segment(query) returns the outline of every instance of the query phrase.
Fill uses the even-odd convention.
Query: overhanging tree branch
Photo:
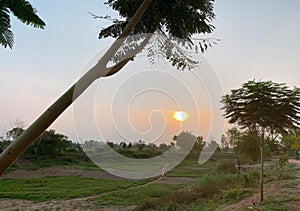
[[[71,105],[73,101],[75,101],[98,77],[106,76],[111,70],[111,74],[118,71],[113,71],[112,72],[112,68],[107,68],[106,66],[108,62],[114,55],[123,43],[125,37],[129,35],[138,22],[141,20],[143,15],[153,0],[144,0],[122,33],[116,41],[115,41],[107,52],[93,68],[92,68],[81,78],[55,102],[35,121],[31,125],[10,145],[4,150],[0,156],[0,176],[4,173],[8,167],[12,165],[25,150],[55,121],[61,113]],[[120,66],[115,69],[120,69],[129,62],[127,61],[120,64]]]
[[[99,37],[103,38],[112,36],[117,39],[96,65],[92,68],[81,78],[64,94],[54,103],[23,133],[0,155],[0,175],[33,143],[35,139],[41,135],[43,131],[47,129],[64,110],[75,100],[98,78],[112,75],[121,70],[122,67],[128,63],[131,59],[135,57],[135,53],[130,53],[123,56],[123,60],[112,61],[116,63],[113,67],[108,67],[113,58],[117,57],[119,53],[122,55],[122,46],[127,37],[132,34],[141,34],[154,32],[157,28],[165,33],[176,37],[183,40],[183,44],[192,45],[191,39],[193,34],[206,33],[211,33],[214,28],[209,22],[215,17],[213,10],[213,4],[214,0],[203,0],[199,1],[189,0],[180,1],[158,0],[107,0],[108,5],[119,12],[120,16],[126,21],[115,21],[111,27],[101,30]],[[181,58],[177,68],[180,67],[181,62],[190,62],[190,60]],[[142,49],[142,46],[147,43],[145,39],[145,43],[138,46],[136,50]]]

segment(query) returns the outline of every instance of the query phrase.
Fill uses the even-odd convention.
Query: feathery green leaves
[[[13,34],[11,30],[10,17],[10,12],[15,16],[22,22],[28,25],[30,25],[36,28],[41,28],[42,30],[45,26],[45,23],[39,17],[36,13],[37,12],[28,1],[24,0],[0,0],[0,44],[4,47],[8,47],[12,48],[14,43],[14,38]]]
[[[11,30],[10,29],[11,27],[9,13],[9,9],[6,7],[1,7],[2,5],[2,1],[0,4],[0,44],[4,46],[5,47],[9,46],[11,49],[13,45],[13,34]]]
[[[149,33],[152,29],[159,22],[157,28],[161,33],[171,35],[184,40],[191,42],[191,38],[193,34],[206,33],[211,33],[215,27],[209,23],[216,17],[213,11],[213,6],[214,0],[153,0],[151,5],[147,10],[142,19],[131,34]],[[143,0],[107,0],[106,4],[118,11],[120,16],[124,20],[114,21],[112,25],[101,30],[99,34],[99,38],[112,37],[117,37],[133,15]]]
[[[130,35],[137,35],[154,33],[154,38],[147,45],[151,47],[146,48],[148,51],[147,55],[151,63],[154,63],[156,58],[161,57],[167,60],[178,69],[183,70],[190,70],[198,67],[198,62],[193,60],[189,53],[190,50],[195,50],[195,53],[203,53],[210,47],[218,41],[218,39],[196,39],[192,37],[195,34],[201,34],[210,33],[214,30],[214,26],[211,23],[215,17],[213,10],[213,6],[214,0],[153,0],[147,9],[142,18],[132,31]],[[107,19],[113,23],[109,26],[102,29],[99,34],[99,39],[109,37],[117,38],[122,32],[125,27],[144,0],[107,0],[105,4],[106,4],[119,13],[119,19],[113,19],[109,16],[99,16],[92,14],[93,18],[98,18]],[[124,45],[131,45],[127,43]]]
[[[223,96],[221,101],[224,105],[223,109],[225,112],[225,118],[229,119],[229,123],[236,123],[242,127],[254,131],[262,128],[266,131],[274,133],[285,133],[289,129],[294,129],[300,127],[300,93],[298,88],[291,89],[284,84],[278,83],[274,83],[271,81],[249,81],[241,86],[243,88],[232,90],[230,94]]]

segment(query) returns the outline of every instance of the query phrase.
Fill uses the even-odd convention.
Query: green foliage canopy
[[[284,135],[281,140],[281,141],[284,145],[287,150],[297,151],[300,150],[300,130],[292,130],[294,131],[289,131],[289,133]]]
[[[300,108],[300,89],[298,88],[291,89],[282,83],[275,83],[271,81],[254,81],[249,81],[243,84],[241,88],[232,90],[230,94],[223,96],[221,101],[225,106],[221,108],[225,111],[225,118],[229,119],[229,123],[236,123],[243,129],[247,129],[252,134],[261,141],[260,146],[261,173],[260,174],[260,202],[263,202],[263,177],[264,175],[263,170],[264,161],[263,157],[264,145],[266,141],[274,141],[278,135],[287,133],[289,129],[295,129],[299,128],[300,122],[299,123],[300,118],[299,114]]]
[[[291,89],[284,84],[276,83],[269,81],[248,81],[242,85],[242,88],[232,90],[230,94],[223,96],[221,101],[225,106],[221,108],[225,111],[225,118],[229,119],[229,123],[236,123],[244,129],[248,129],[250,131],[254,131],[268,133],[271,135],[278,133],[280,134],[287,133],[289,129],[293,128],[294,129],[299,127],[300,123],[299,110],[300,112],[300,89],[298,88]]]
[[[147,55],[151,63],[154,63],[157,56],[168,60],[174,66],[182,70],[195,68],[198,64],[186,50],[193,50],[197,53],[201,52],[204,53],[208,48],[217,43],[218,39],[209,38],[199,39],[192,36],[196,34],[201,34],[210,33],[215,29],[211,23],[215,17],[213,4],[215,0],[203,0],[199,1],[187,0],[149,0],[150,4],[143,14],[142,18],[128,35],[132,35],[126,44],[112,60],[116,63],[120,61],[127,56],[130,51],[135,51],[140,46],[139,52],[148,44]],[[112,24],[106,28],[102,28],[99,34],[99,38],[113,37],[115,38],[121,35],[126,25],[131,21],[134,14],[138,9],[140,5],[147,0],[109,0],[105,3],[119,13],[119,18],[113,19],[109,16],[103,16],[92,15],[96,18],[102,18],[111,20]],[[145,42],[148,38],[154,38],[150,42]],[[143,39],[143,45],[136,44]],[[156,48],[159,44],[159,49]],[[142,38],[144,34],[145,38]]]
[[[239,158],[244,161],[258,161],[260,157],[260,141],[261,137],[257,134],[249,131],[241,131],[239,130],[235,127],[231,128],[229,128],[226,132],[226,134],[224,134],[223,133],[221,142],[224,143],[223,145],[232,147],[235,152],[237,153]],[[268,143],[268,138],[265,143],[264,150],[264,156],[270,156],[270,152],[271,148],[273,142]]]
[[[171,34],[171,35],[191,42],[192,35],[198,33],[211,33],[215,27],[209,23],[216,17],[213,11],[213,6],[214,0],[196,0],[198,1],[190,0],[153,0],[151,6],[147,10],[142,19],[136,26],[132,32],[132,34],[150,33],[154,26],[163,34]],[[112,25],[101,30],[99,34],[99,38],[111,37],[115,37],[119,36],[124,28],[143,1],[144,0],[109,0],[105,3],[115,10],[119,12],[119,14],[123,20],[114,19]]]

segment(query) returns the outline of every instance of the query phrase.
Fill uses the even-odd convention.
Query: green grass
[[[280,187],[283,188],[293,188],[297,187],[298,183],[296,180],[284,180],[280,182]]]
[[[297,189],[298,182],[294,179],[296,179],[296,175],[295,175],[298,169],[298,167],[294,164],[288,164],[283,167],[283,169],[279,169],[275,170],[275,172],[276,176],[279,181],[279,189],[267,197],[263,204],[263,206],[261,207],[263,211],[284,211],[295,210],[292,208],[290,208],[292,203],[298,202],[298,197],[299,193]]]
[[[200,165],[197,161],[193,160],[184,160],[184,161],[177,166],[177,167],[166,173],[166,176],[171,177],[181,177],[198,178],[204,176],[213,172],[216,172],[217,167],[216,162],[212,161],[209,161],[204,164]]]
[[[219,153],[214,153],[210,159],[210,161],[232,161],[234,162],[237,157],[238,156],[234,153],[230,153],[218,152]]]
[[[190,161],[186,161],[182,164],[178,165],[175,169],[167,173],[167,176],[178,177],[190,177],[197,178],[197,182],[188,189],[184,191],[175,191],[164,197],[154,200],[147,200],[134,210],[195,210],[199,211],[204,210],[214,210],[218,207],[238,202],[243,198],[249,196],[259,183],[259,173],[255,170],[247,172],[241,172],[239,179],[236,173],[225,173],[230,166],[230,158],[224,159],[224,155],[220,154],[213,159],[202,165]],[[283,192],[281,195],[274,197],[268,197],[263,205],[262,210],[289,210],[287,203],[294,202],[295,198],[289,194]],[[288,164],[282,170],[283,180],[280,181],[283,188],[292,188],[298,183],[290,178],[294,178],[294,174],[296,169],[294,165]],[[270,175],[277,175],[276,169],[265,171],[266,175],[265,181],[270,180]],[[227,164],[220,168],[218,164],[223,164]],[[275,201],[277,197],[280,202]]]
[[[292,210],[287,206],[287,202],[290,202],[295,200],[293,197],[287,194],[283,194],[281,193],[280,195],[278,194],[268,197],[265,201],[263,207],[262,205],[262,210],[265,211],[287,211]]]
[[[28,159],[30,161],[26,164],[18,165],[19,164],[14,164],[8,169],[8,173],[9,172],[20,169],[23,170],[35,170],[43,167],[58,166],[71,166],[78,169],[87,170],[102,170],[98,166],[91,161],[89,160],[81,160],[71,161],[65,160],[62,158],[47,158],[43,157],[45,158],[40,158],[33,161],[32,161]]]
[[[67,160],[63,158],[52,159],[50,158],[40,158],[42,159],[38,159],[30,165],[32,166],[32,165],[36,166],[36,168],[46,167],[53,166],[71,166],[84,169],[85,170],[93,170],[100,169],[98,166],[91,161],[90,160],[82,161],[84,160],[73,161]],[[26,168],[26,165],[25,166]]]
[[[164,196],[173,191],[182,187],[182,185],[162,184],[149,184],[149,185],[142,187],[132,188],[125,190],[121,190],[115,191],[113,192],[94,199],[93,200],[98,206],[101,205],[134,205],[139,204],[147,200]]]
[[[130,187],[137,186],[143,184],[147,182],[147,180],[140,181],[118,180],[96,179],[89,178],[71,177],[46,177],[42,178],[20,179],[0,179],[0,198],[4,198],[23,199],[30,200],[36,202],[40,202],[49,200],[54,199],[60,199],[65,198],[65,199],[89,196],[122,189],[126,189]]]
[[[184,177],[195,178],[203,176],[211,172],[209,172],[205,169],[186,169],[180,168],[176,168],[170,171],[171,172],[166,173],[166,176],[171,177]]]
[[[91,161],[78,161],[80,162],[73,164],[69,164],[73,167],[79,169],[91,171],[91,170],[95,170],[104,171],[94,163]]]
[[[126,206],[133,205],[143,205],[141,210],[145,210],[150,207],[164,210],[215,210],[216,207],[238,201],[250,193],[250,188],[258,184],[258,175],[256,171],[246,172],[242,172],[238,180],[236,172],[227,171],[234,163],[234,154],[217,153],[206,163],[200,166],[196,160],[185,160],[172,170],[165,174],[169,177],[175,177],[194,178],[196,182],[192,184],[188,184],[189,188],[182,190],[183,185],[155,183],[140,187],[139,186],[152,180],[131,181],[127,180],[116,180],[98,179],[75,177],[50,177],[26,179],[0,179],[0,198],[24,199],[39,202],[55,199],[66,199],[96,195],[96,198],[89,199],[99,206],[116,205]],[[281,178],[280,184],[282,188],[291,188],[295,187],[296,183],[293,179],[297,170],[294,165],[288,164],[282,169],[280,177]],[[280,202],[276,202],[276,197],[266,199],[264,210],[287,210],[284,204],[294,200],[285,194],[279,197]],[[78,163],[68,164],[75,168],[86,170],[95,170],[99,168],[91,162],[85,161],[79,161]],[[277,173],[271,172],[266,174],[268,179],[271,176],[278,177],[279,170]],[[38,165],[46,166],[51,165],[56,163],[44,161]]]
[[[211,160],[201,165],[196,161],[189,160],[185,160],[181,163],[175,168],[166,174],[169,177],[184,177],[197,178],[202,177],[207,175],[216,174],[216,172],[221,173],[225,173],[234,172],[235,174],[234,160],[232,160],[232,154],[228,155],[223,153],[217,153],[217,155],[213,155]],[[221,169],[220,168],[220,164],[224,164],[225,161],[231,167],[229,172],[225,172]],[[228,166],[226,166],[227,170]],[[232,170],[233,167],[233,172]]]
[[[201,186],[209,184],[212,185],[217,185],[223,182],[227,181],[234,182],[232,181],[237,181],[237,177],[236,175],[228,174],[208,174],[198,179],[197,184],[196,182],[195,186]]]

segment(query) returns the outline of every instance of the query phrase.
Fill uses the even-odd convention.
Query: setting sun
[[[189,116],[187,112],[183,111],[178,111],[174,112],[173,118],[179,121],[181,121],[181,122],[186,120]]]

